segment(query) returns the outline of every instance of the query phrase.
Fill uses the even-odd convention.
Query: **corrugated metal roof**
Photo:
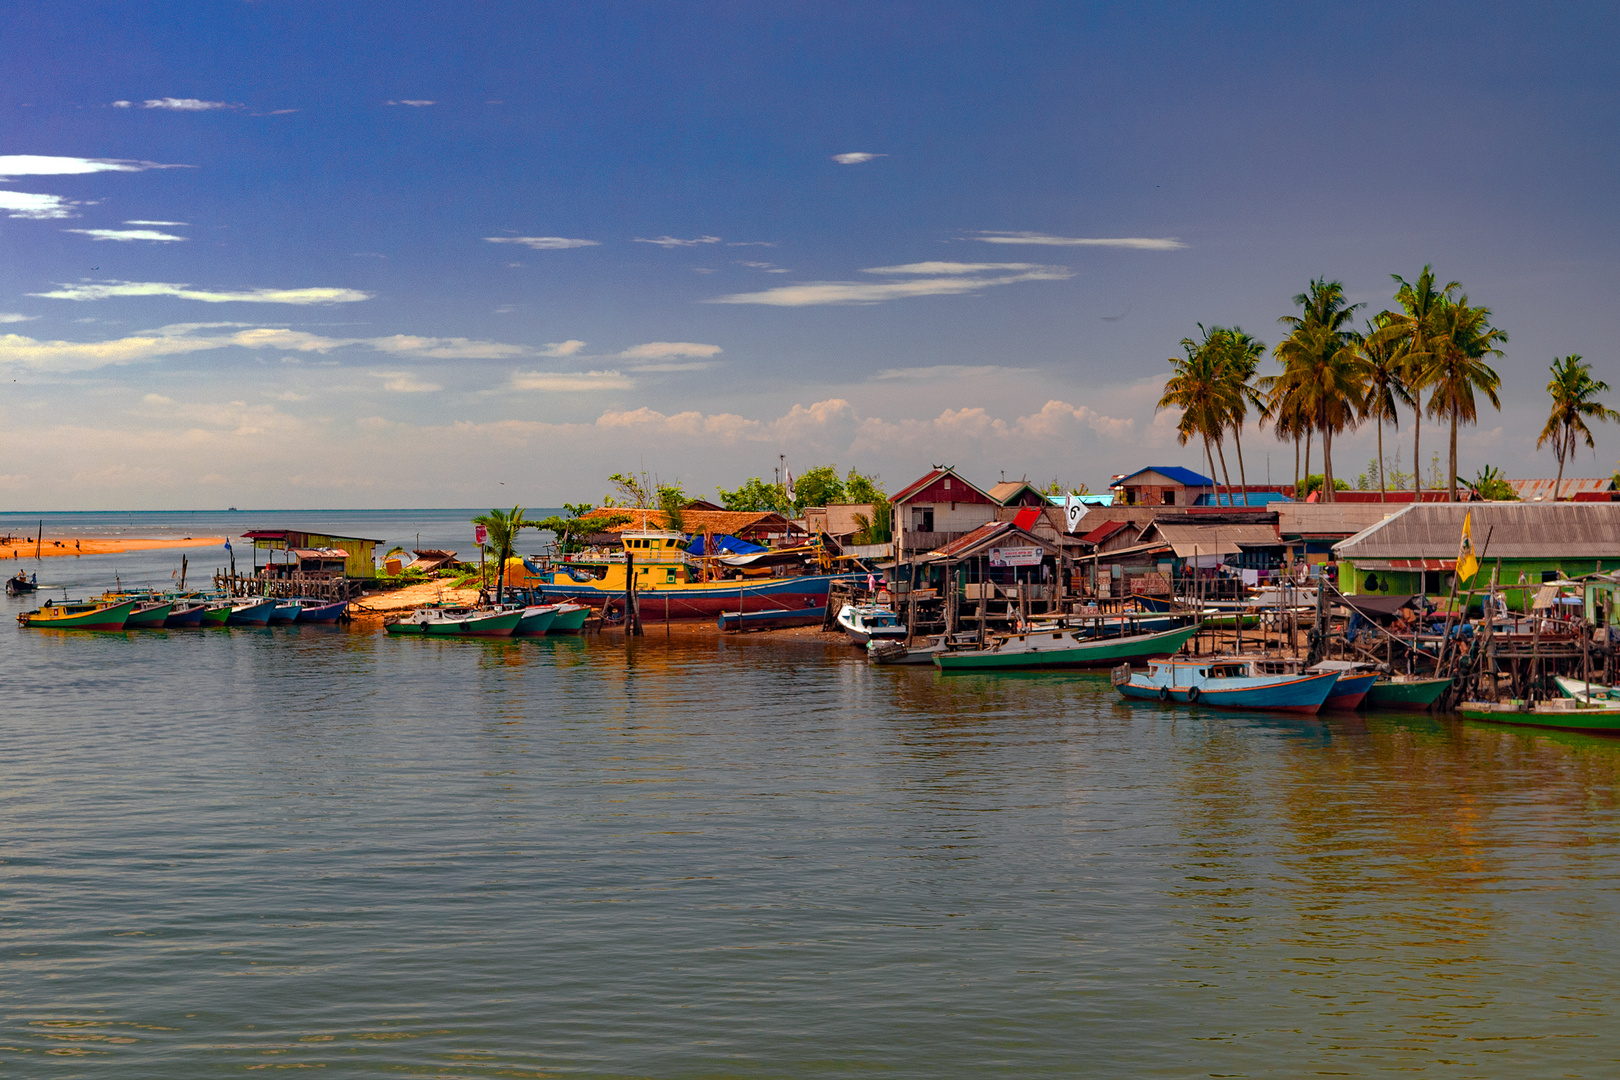
[[[1131,524],[1130,522],[1122,521],[1107,521],[1102,525],[1092,530],[1080,538],[1087,543],[1099,544]]]
[[[1216,485],[1214,480],[1187,468],[1176,466],[1152,466],[1141,469],[1114,482],[1110,486],[1115,487],[1126,486],[1137,477],[1147,472],[1156,472],[1179,484],[1190,487],[1212,487]]]
[[[1558,498],[1569,499],[1580,493],[1612,492],[1616,489],[1612,478],[1577,478],[1565,477],[1559,487]],[[1520,500],[1526,501],[1539,500],[1551,500],[1556,478],[1512,480],[1508,482]]]
[[[1456,558],[1464,517],[1471,513],[1473,546],[1480,556],[1510,559],[1620,558],[1620,503],[1502,503],[1413,504],[1336,545],[1334,549],[1343,559]]]
[[[1378,503],[1301,503],[1275,504],[1278,532],[1284,536],[1321,536],[1334,535],[1347,538],[1400,511],[1404,506]]]
[[[1275,547],[1280,543],[1275,531],[1269,524],[1229,524],[1217,525],[1171,524],[1156,522],[1143,535],[1142,539],[1159,538],[1170,544],[1178,558],[1185,558],[1193,556],[1234,554],[1250,547]]]

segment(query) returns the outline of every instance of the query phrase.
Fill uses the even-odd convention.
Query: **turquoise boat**
[[[1150,662],[1148,672],[1133,672],[1126,664],[1114,670],[1112,680],[1124,698],[1204,705],[1217,708],[1289,712],[1314,716],[1322,707],[1339,679],[1337,671],[1268,673],[1264,658],[1213,657],[1209,658],[1174,658]]]
[[[1089,637],[1084,629],[1061,629],[1034,631],[1006,636],[989,649],[960,652],[943,652],[934,656],[933,663],[942,671],[948,673],[1039,668],[1089,668],[1115,665],[1122,661],[1169,655],[1179,650],[1198,632],[1198,626],[1194,625],[1157,633],[1098,639]]]

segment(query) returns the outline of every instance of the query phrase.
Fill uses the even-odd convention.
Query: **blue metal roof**
[[[1143,473],[1149,471],[1156,472],[1184,486],[1191,487],[1214,487],[1215,481],[1184,467],[1174,466],[1152,466],[1141,469],[1121,479],[1115,486],[1123,486]]]
[[[1280,492],[1270,491],[1271,492],[1223,493],[1216,495],[1200,495],[1196,501],[1196,505],[1207,506],[1263,506],[1273,502],[1293,502],[1290,497]]]

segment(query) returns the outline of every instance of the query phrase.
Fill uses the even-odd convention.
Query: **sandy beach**
[[[453,604],[475,604],[478,598],[478,589],[455,589],[448,587],[448,581],[440,580],[425,582],[396,590],[374,594],[353,602],[350,606],[350,614],[355,617],[380,616],[394,612],[411,610],[440,601]]]
[[[178,539],[134,538],[93,538],[81,537],[62,539],[46,536],[37,549],[38,557],[119,554],[137,551],[162,549],[223,548],[225,537],[189,537]],[[0,558],[11,559],[32,558],[36,557],[36,538],[17,536],[0,545]]]

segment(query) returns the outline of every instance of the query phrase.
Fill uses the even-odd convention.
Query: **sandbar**
[[[135,538],[104,538],[76,537],[64,539],[47,536],[37,550],[39,557],[60,556],[117,554],[144,550],[201,548],[212,547],[223,548],[226,537],[190,537],[179,539]],[[0,544],[0,558],[36,558],[36,538],[15,536],[8,543]]]

